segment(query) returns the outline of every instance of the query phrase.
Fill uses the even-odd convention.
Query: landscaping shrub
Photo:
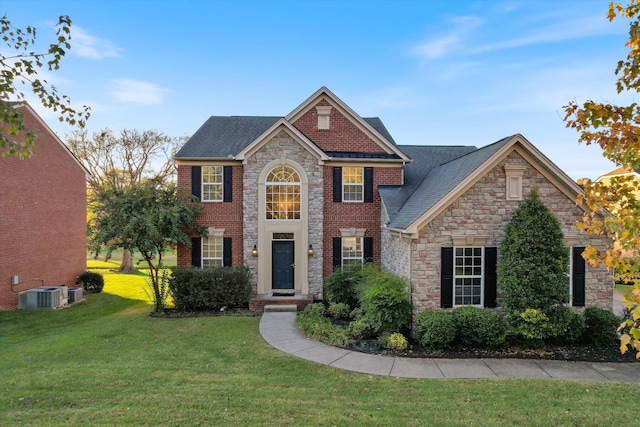
[[[87,271],[79,275],[78,280],[82,285],[83,289],[88,293],[101,293],[103,289],[104,285],[104,280],[103,276],[99,273]]]
[[[349,320],[351,313],[351,309],[348,304],[342,303],[330,303],[327,311],[331,317],[337,320]]]
[[[408,331],[411,319],[412,311],[408,298],[407,286],[406,279],[396,275],[383,272],[379,272],[372,281],[371,286],[364,292],[361,303],[366,317],[370,322],[377,334],[379,334]]]
[[[512,332],[517,335],[521,336],[528,340],[542,341],[551,336],[551,327],[549,323],[549,318],[543,311],[538,309],[528,308],[517,317],[512,318]]]
[[[561,344],[570,344],[578,342],[583,336],[585,329],[585,321],[582,314],[565,305],[557,305],[548,309],[546,313],[549,318],[550,332],[550,338],[555,342]]]
[[[441,349],[449,347],[456,337],[456,326],[450,313],[442,311],[429,311],[424,311],[417,315],[414,335],[416,340],[420,346],[426,349]]]
[[[452,311],[452,316],[456,329],[456,341],[459,345],[474,347],[496,347],[501,345],[505,342],[506,336],[506,324],[503,318],[497,313],[480,308],[471,306],[467,306],[457,308]]]
[[[529,308],[541,310],[545,310],[555,305],[567,303],[569,297],[567,283],[568,261],[569,255],[558,218],[542,203],[535,188],[524,202],[516,209],[505,229],[505,235],[500,245],[501,258],[497,268],[502,293],[501,304],[505,308],[510,319],[518,322],[519,315]],[[542,331],[531,331],[535,335]]]
[[[403,334],[399,333],[394,333],[387,336],[383,345],[387,347],[392,350],[399,351],[405,351],[408,347],[408,342],[406,338]]]
[[[243,266],[236,267],[219,267],[211,269],[200,269],[192,267],[182,268],[175,268],[169,281],[169,287],[174,303],[175,309],[179,311],[218,311],[224,308],[247,308],[251,294],[250,273],[247,267]]]
[[[352,266],[354,267],[342,268],[338,268],[330,275],[325,279],[324,288],[326,292],[327,299],[331,302],[336,303],[342,303],[355,308],[358,304],[358,297],[356,287],[358,281],[360,277],[361,266]]]
[[[611,311],[595,307],[590,307],[585,309],[583,314],[585,322],[585,327],[584,338],[586,342],[597,347],[614,347],[619,345],[619,339],[617,331],[618,326],[621,324],[622,320]]]
[[[299,313],[296,318],[296,322],[304,336],[309,338],[329,345],[340,346],[347,346],[352,340],[347,329],[331,324],[330,320],[325,316],[326,310],[323,303],[314,303],[308,305],[303,312]]]
[[[349,337],[355,341],[370,339],[374,337],[375,335],[374,327],[371,324],[368,319],[364,317],[361,317],[349,323],[347,330]]]

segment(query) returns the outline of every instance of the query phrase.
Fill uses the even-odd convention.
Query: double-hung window
[[[343,167],[342,170],[343,174],[342,178],[343,190],[343,202],[362,202],[363,200],[364,189],[363,168],[361,167]]]
[[[483,302],[483,247],[455,247],[454,252],[454,305],[457,306],[467,305],[482,306]]]
[[[223,201],[223,166],[202,166],[202,201]]]
[[[342,237],[342,266],[345,267],[353,265],[362,265],[364,257],[363,244],[363,237]]]
[[[208,237],[206,238],[202,238],[202,267],[207,268],[218,267],[223,266],[223,237]]]

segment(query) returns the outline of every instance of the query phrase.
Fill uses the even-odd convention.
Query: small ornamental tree
[[[511,319],[516,319],[527,309],[545,310],[555,305],[566,303],[569,299],[567,279],[569,252],[565,245],[560,223],[553,213],[544,205],[537,194],[537,190],[533,189],[531,193],[514,213],[505,230],[505,236],[500,245],[501,260],[498,265],[498,275],[502,292],[502,303]]]
[[[208,230],[195,221],[194,217],[202,211],[194,203],[181,200],[177,197],[175,185],[163,183],[160,179],[154,179],[141,184],[121,189],[115,188],[100,193],[99,200],[88,228],[90,247],[97,256],[102,248],[106,248],[108,259],[115,248],[139,251],[149,268],[153,293],[154,311],[159,312],[164,310],[163,290],[168,279],[164,274],[163,255],[168,248],[172,248],[179,244],[191,245],[190,235],[192,231],[204,236]]]

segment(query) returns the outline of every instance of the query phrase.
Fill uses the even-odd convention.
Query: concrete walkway
[[[456,378],[460,379],[483,378],[528,378],[574,380],[606,382],[640,383],[640,363],[603,363],[510,359],[445,359],[409,358],[375,355],[333,347],[303,337],[295,325],[296,312],[273,312],[265,311],[260,322],[260,332],[267,343],[280,350],[296,357],[337,368],[361,373],[394,377],[435,379]]]

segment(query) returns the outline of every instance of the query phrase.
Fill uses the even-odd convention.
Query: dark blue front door
[[[273,241],[272,244],[273,264],[272,269],[273,274],[272,281],[272,285],[273,289],[294,289],[294,241]]]

